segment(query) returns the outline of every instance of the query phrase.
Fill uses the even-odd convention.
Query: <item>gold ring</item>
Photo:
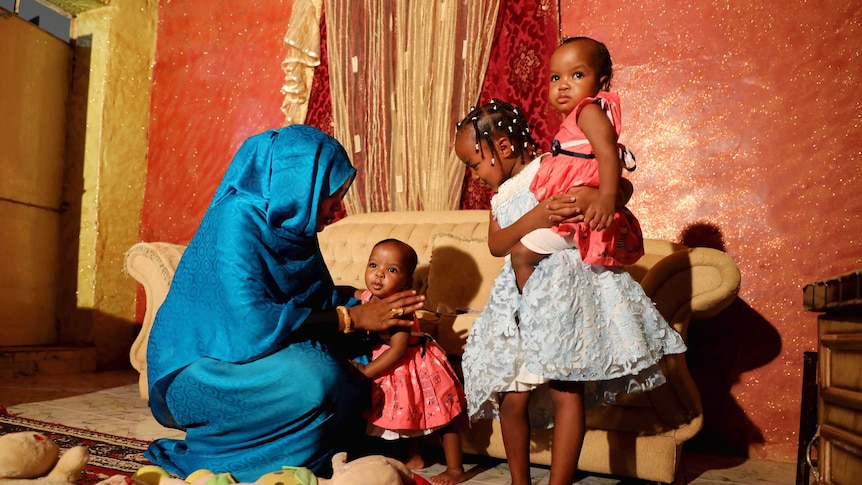
[[[394,308],[390,310],[392,316],[395,317],[399,317],[403,315],[404,313],[404,309],[400,307],[398,308]]]

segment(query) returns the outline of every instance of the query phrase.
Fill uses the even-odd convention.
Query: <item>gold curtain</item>
[[[347,213],[388,211],[457,209],[464,169],[453,153],[454,123],[478,100],[492,42],[499,1],[445,0],[410,2],[406,0],[363,2],[352,0],[325,0],[331,89],[333,104],[334,135],[348,150],[359,173],[345,201]]]
[[[282,64],[282,68],[285,73],[285,80],[281,89],[284,99],[281,109],[285,116],[285,126],[305,122],[308,106],[308,99],[311,89],[314,73],[314,68],[320,64],[320,19],[323,0],[294,0],[287,32],[284,39],[287,54]]]

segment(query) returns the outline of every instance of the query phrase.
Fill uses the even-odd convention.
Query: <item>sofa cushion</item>
[[[452,313],[457,309],[466,309],[481,310],[488,298],[492,284],[504,262],[504,258],[492,256],[489,251],[486,238],[466,238],[455,234],[441,233],[433,237],[431,247],[431,255],[426,296],[426,309],[443,313]]]

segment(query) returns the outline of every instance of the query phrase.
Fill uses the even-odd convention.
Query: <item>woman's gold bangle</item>
[[[341,314],[344,325],[343,329],[343,333],[351,333],[353,330],[353,323],[349,314],[347,307],[343,306],[337,306],[336,310]]]

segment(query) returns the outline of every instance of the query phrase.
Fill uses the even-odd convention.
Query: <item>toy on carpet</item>
[[[120,474],[117,474],[110,477],[99,482],[97,485],[148,485],[147,483],[134,479],[129,476]]]
[[[380,455],[364,456],[348,462],[346,453],[342,452],[333,456],[332,461],[333,475],[331,479],[317,478],[318,485],[357,485],[361,484],[376,485],[424,485],[428,483],[425,479],[414,473],[400,461]],[[266,485],[273,485],[271,482]]]
[[[83,446],[76,446],[60,454],[60,448],[54,441],[42,434],[29,431],[23,431],[0,435],[0,485],[64,485],[76,483],[81,478],[81,474],[89,460],[90,456],[88,449]]]
[[[365,456],[348,462],[346,453],[341,452],[332,457],[333,475],[331,479],[317,477],[307,468],[286,466],[279,470],[265,474],[255,481],[253,485],[431,485],[424,478],[410,470],[400,461],[380,455]],[[149,485],[252,485],[237,482],[229,473],[216,473],[206,470],[195,471],[184,480],[172,477],[160,467],[146,466],[131,476],[131,483],[141,483]],[[123,485],[101,482],[97,485]]]

